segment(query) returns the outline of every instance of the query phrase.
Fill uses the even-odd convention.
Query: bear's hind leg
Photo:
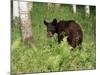
[[[71,45],[74,49],[76,46],[76,39],[73,38],[71,41]]]
[[[71,45],[74,49],[76,46],[76,39],[72,37],[68,37],[67,40],[70,46]]]

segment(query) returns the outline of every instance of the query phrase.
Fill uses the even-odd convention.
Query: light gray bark
[[[72,5],[73,9],[73,13],[76,14],[76,5],[74,4]]]
[[[85,7],[86,16],[89,16],[90,14],[90,7],[88,5],[86,6]]]
[[[60,4],[56,3],[58,4],[55,4],[57,10],[61,9],[60,8]]]
[[[29,2],[19,2],[19,15],[21,22],[21,28],[22,36],[22,40],[24,44],[28,44],[32,42],[33,38],[32,29],[32,25],[30,15],[31,6],[30,5]],[[30,6],[30,8],[28,7]]]
[[[52,5],[52,3],[48,3],[48,9],[50,9]]]

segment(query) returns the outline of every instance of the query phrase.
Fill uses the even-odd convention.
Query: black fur
[[[78,45],[82,44],[83,38],[83,33],[81,29],[81,28],[78,23],[77,24],[74,20],[70,20],[66,21],[62,20],[59,22],[58,23],[56,19],[55,18],[52,22],[48,22],[44,20],[44,23],[47,27],[48,36],[51,37],[55,34],[53,33],[57,33],[58,35],[58,43],[60,43],[63,39],[66,35],[67,36],[67,40],[69,44],[70,45],[74,48]]]

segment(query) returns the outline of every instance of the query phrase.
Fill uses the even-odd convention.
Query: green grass
[[[62,5],[59,10],[56,10],[54,3],[48,11],[48,9],[47,4],[43,3],[44,4],[38,3],[33,3],[33,6],[31,14],[32,20],[32,26],[34,41],[34,45],[28,45],[26,46],[22,45],[21,41],[21,37],[20,30],[19,26],[17,26],[13,27],[12,36],[12,51],[11,49],[12,55],[11,65],[12,74],[24,73],[43,72],[63,71],[77,70],[94,69],[96,68],[96,29],[96,20],[95,7],[91,7],[91,12],[90,17],[86,17],[85,14],[84,7],[82,6],[78,6],[76,15],[72,13],[72,9],[71,5]],[[82,49],[76,48],[72,50],[71,51],[68,44],[66,41],[66,39],[60,44],[57,43],[57,39],[56,34],[52,38],[48,38],[47,35],[46,27],[43,23],[44,18],[45,19],[51,21],[54,19],[55,18],[58,20],[64,19],[65,20],[73,19],[79,23],[82,29],[84,34],[83,41]]]

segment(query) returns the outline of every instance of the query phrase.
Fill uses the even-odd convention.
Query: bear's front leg
[[[58,34],[58,43],[60,44],[64,37],[63,35]]]

